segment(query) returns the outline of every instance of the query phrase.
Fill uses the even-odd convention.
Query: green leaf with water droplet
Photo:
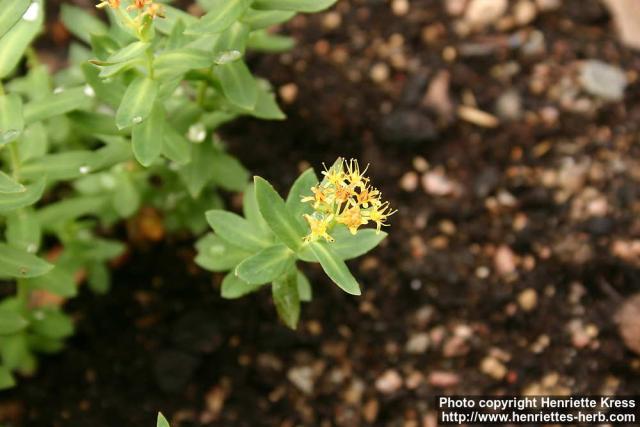
[[[203,50],[191,48],[181,48],[176,50],[162,52],[155,57],[154,64],[155,73],[158,78],[165,78],[182,74],[190,70],[211,67],[213,60],[211,53]]]
[[[30,253],[36,253],[40,246],[42,236],[41,227],[32,208],[23,208],[10,213],[7,215],[5,235],[8,243],[15,247],[26,251]]]
[[[116,115],[116,124],[119,129],[123,129],[136,124],[140,124],[144,120],[150,115],[154,105],[158,90],[158,85],[156,81],[146,76],[139,76],[128,87],[122,99]]]
[[[195,263],[206,270],[217,272],[223,272],[232,269],[245,259],[251,256],[251,252],[236,246],[224,240],[212,233],[208,233],[196,242],[197,255],[195,259]]]
[[[21,98],[17,94],[0,95],[0,146],[11,142],[17,139],[21,134],[24,128],[23,106]]]
[[[134,125],[132,132],[132,147],[134,155],[140,164],[146,167],[150,166],[161,154],[163,141],[165,116],[163,108],[159,105],[156,105],[146,119],[142,123]]]
[[[31,313],[31,331],[35,334],[54,339],[62,339],[72,335],[74,328],[71,318],[58,308],[51,308],[47,307],[34,310]]]
[[[184,165],[188,164],[191,159],[191,145],[188,140],[175,129],[172,125],[165,123],[164,132],[162,143],[162,154],[169,159],[179,164]]]
[[[239,60],[227,63],[215,67],[215,72],[219,79],[225,97],[233,104],[243,109],[252,110],[256,105],[258,97],[257,83],[251,73],[244,61]]]
[[[0,39],[0,79],[7,77],[13,70],[20,61],[25,51],[41,29],[44,18],[44,13],[43,0],[33,0],[29,5],[21,17]]]
[[[75,151],[67,151],[53,154],[49,154],[34,160],[25,163],[21,169],[21,176],[26,178],[35,179],[42,176],[46,176],[50,182],[74,179],[95,171],[93,163],[100,160],[100,155],[96,152],[85,150],[79,150]]]
[[[24,106],[24,120],[28,124],[47,119],[64,114],[77,109],[85,109],[90,107],[93,101],[93,97],[86,95],[84,86],[74,88],[62,89],[61,91],[30,102]]]
[[[5,0],[0,3],[0,37],[4,36],[19,20],[27,9],[30,3],[30,0]]]
[[[248,221],[236,214],[221,210],[208,210],[205,215],[208,223],[220,238],[231,244],[251,252],[258,251],[265,247],[269,246],[271,242],[267,235]]]
[[[48,273],[53,267],[53,265],[36,256],[25,251],[0,242],[0,277],[26,278],[35,277]]]

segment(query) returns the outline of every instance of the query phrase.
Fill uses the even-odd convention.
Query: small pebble
[[[533,21],[536,17],[537,11],[535,4],[530,0],[520,0],[515,4],[513,12],[516,23],[520,25],[526,25]]]
[[[393,0],[391,5],[392,11],[396,16],[402,16],[406,15],[409,11],[410,7],[409,1],[407,0]]]
[[[464,19],[467,24],[474,28],[481,28],[489,25],[495,22],[506,12],[508,5],[508,0],[471,0],[467,7]]]
[[[502,380],[506,375],[508,371],[504,364],[496,358],[491,356],[486,356],[482,361],[480,367],[481,371],[485,374],[497,380]]]
[[[294,83],[289,83],[284,85],[279,88],[279,94],[284,103],[288,104],[292,104],[296,99],[298,95],[298,86]]]
[[[419,183],[419,179],[418,174],[412,171],[409,171],[403,175],[400,182],[400,186],[404,191],[411,192],[415,191],[417,188]]]
[[[300,367],[294,367],[290,369],[287,373],[287,377],[299,390],[308,395],[312,395],[314,387],[313,374],[313,369],[309,366],[302,366]]]
[[[518,303],[523,310],[527,312],[532,311],[537,305],[538,298],[535,290],[531,288],[527,288],[521,292],[518,296]]]
[[[375,64],[370,71],[370,76],[373,81],[377,83],[381,83],[388,80],[390,74],[390,70],[387,64],[379,62]]]
[[[377,390],[383,394],[391,394],[397,392],[402,386],[403,380],[399,373],[395,370],[389,369],[376,379],[375,386]]]
[[[588,60],[583,64],[580,77],[580,81],[586,91],[595,96],[608,101],[618,101],[623,99],[625,89],[627,85],[627,79],[624,73],[619,67],[608,64],[598,60]]]
[[[425,352],[428,348],[430,343],[430,339],[428,333],[418,333],[410,336],[410,337],[406,344],[405,349],[406,352],[412,354],[421,354]]]
[[[460,378],[458,374],[452,372],[442,371],[435,371],[430,373],[428,379],[429,384],[435,387],[445,388],[452,387],[458,384],[460,380]]]
[[[640,293],[639,293],[632,296],[625,301],[615,315],[615,319],[618,324],[619,332],[626,346],[632,351],[640,355]]]
[[[331,11],[326,14],[323,19],[322,23],[325,29],[329,30],[333,30],[337,28],[341,25],[342,21],[341,15],[337,12],[335,11]]]

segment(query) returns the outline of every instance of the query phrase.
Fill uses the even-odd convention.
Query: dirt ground
[[[435,425],[435,394],[639,394],[640,360],[622,341],[614,315],[622,303],[640,290],[640,148],[638,141],[640,122],[640,55],[618,44],[607,10],[597,1],[521,1],[481,28],[465,14],[464,1],[342,0],[329,13],[298,17],[283,29],[299,41],[291,53],[253,56],[252,68],[275,84],[290,120],[279,124],[243,119],[223,129],[231,149],[251,171],[269,179],[283,192],[306,165],[319,166],[341,155],[371,163],[370,175],[397,210],[384,245],[351,265],[364,290],[362,297],[351,297],[332,285],[317,267],[307,269],[314,286],[314,301],[304,305],[300,329],[293,333],[279,323],[267,290],[235,302],[219,298],[220,277],[195,267],[190,238],[135,250],[115,274],[112,292],[98,297],[85,290],[67,306],[79,329],[61,354],[43,358],[37,377],[21,380],[19,387],[0,395],[0,420],[10,426],[151,426],[159,409],[177,426],[359,426],[426,427]],[[594,59],[620,70],[627,82],[623,94],[616,94],[616,75]],[[239,209],[238,196],[227,195],[233,209]],[[594,69],[596,81],[586,81]]]

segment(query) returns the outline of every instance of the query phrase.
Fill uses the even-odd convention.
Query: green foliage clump
[[[141,206],[151,206],[162,215],[166,231],[185,229],[198,234],[206,227],[204,210],[223,206],[216,190],[243,191],[250,175],[237,160],[225,152],[224,144],[214,134],[217,127],[243,114],[270,120],[284,119],[268,82],[253,76],[244,61],[248,51],[279,51],[291,47],[292,39],[270,33],[268,27],[287,21],[298,12],[314,12],[330,6],[335,0],[312,1],[264,0],[199,0],[206,13],[200,19],[171,6],[146,0],[109,0],[98,5],[106,11],[108,24],[77,7],[65,4],[60,17],[77,40],[69,47],[69,66],[52,74],[39,60],[31,44],[43,28],[45,0],[13,0],[4,3],[0,23],[0,222],[5,239],[0,244],[0,272],[6,297],[0,302],[0,389],[14,384],[13,372],[30,374],[37,368],[36,352],[57,352],[73,330],[73,322],[62,310],[63,301],[76,295],[78,283],[85,280],[94,292],[107,292],[109,285],[108,262],[123,253],[124,244],[97,233],[137,214]]]

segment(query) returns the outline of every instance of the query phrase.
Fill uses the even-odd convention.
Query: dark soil
[[[338,156],[354,156],[371,163],[370,176],[397,209],[386,244],[350,265],[364,288],[363,297],[355,298],[340,292],[316,267],[307,269],[314,285],[314,301],[304,305],[300,329],[293,333],[278,322],[267,290],[235,302],[218,297],[219,278],[193,266],[191,241],[176,241],[133,251],[127,262],[115,271],[113,289],[107,296],[96,296],[85,290],[66,307],[76,318],[77,332],[60,355],[44,357],[36,377],[21,379],[19,387],[0,395],[0,420],[11,426],[152,426],[159,409],[178,426],[435,426],[434,396],[438,394],[640,394],[640,359],[623,345],[613,317],[622,300],[640,290],[639,102],[640,57],[617,42],[607,12],[597,1],[564,1],[558,10],[539,11],[531,25],[493,27],[462,37],[441,2],[412,0],[409,14],[396,17],[387,1],[341,1],[336,9],[342,20],[335,28],[327,14],[297,18],[285,29],[300,41],[292,53],[253,57],[254,70],[274,83],[290,102],[284,104],[290,120],[277,124],[243,119],[224,129],[231,148],[249,169],[286,189],[304,166],[331,162]],[[584,59],[598,59],[624,69],[630,81],[623,101],[606,103],[581,90],[576,71]],[[459,118],[454,109],[463,104],[494,114],[496,101],[509,89],[516,90],[523,112],[491,129]],[[423,96],[441,71],[449,72],[450,84],[443,97],[426,103]],[[515,33],[529,42],[542,33],[543,46],[510,44]],[[294,101],[285,95],[294,85],[298,90]]]

